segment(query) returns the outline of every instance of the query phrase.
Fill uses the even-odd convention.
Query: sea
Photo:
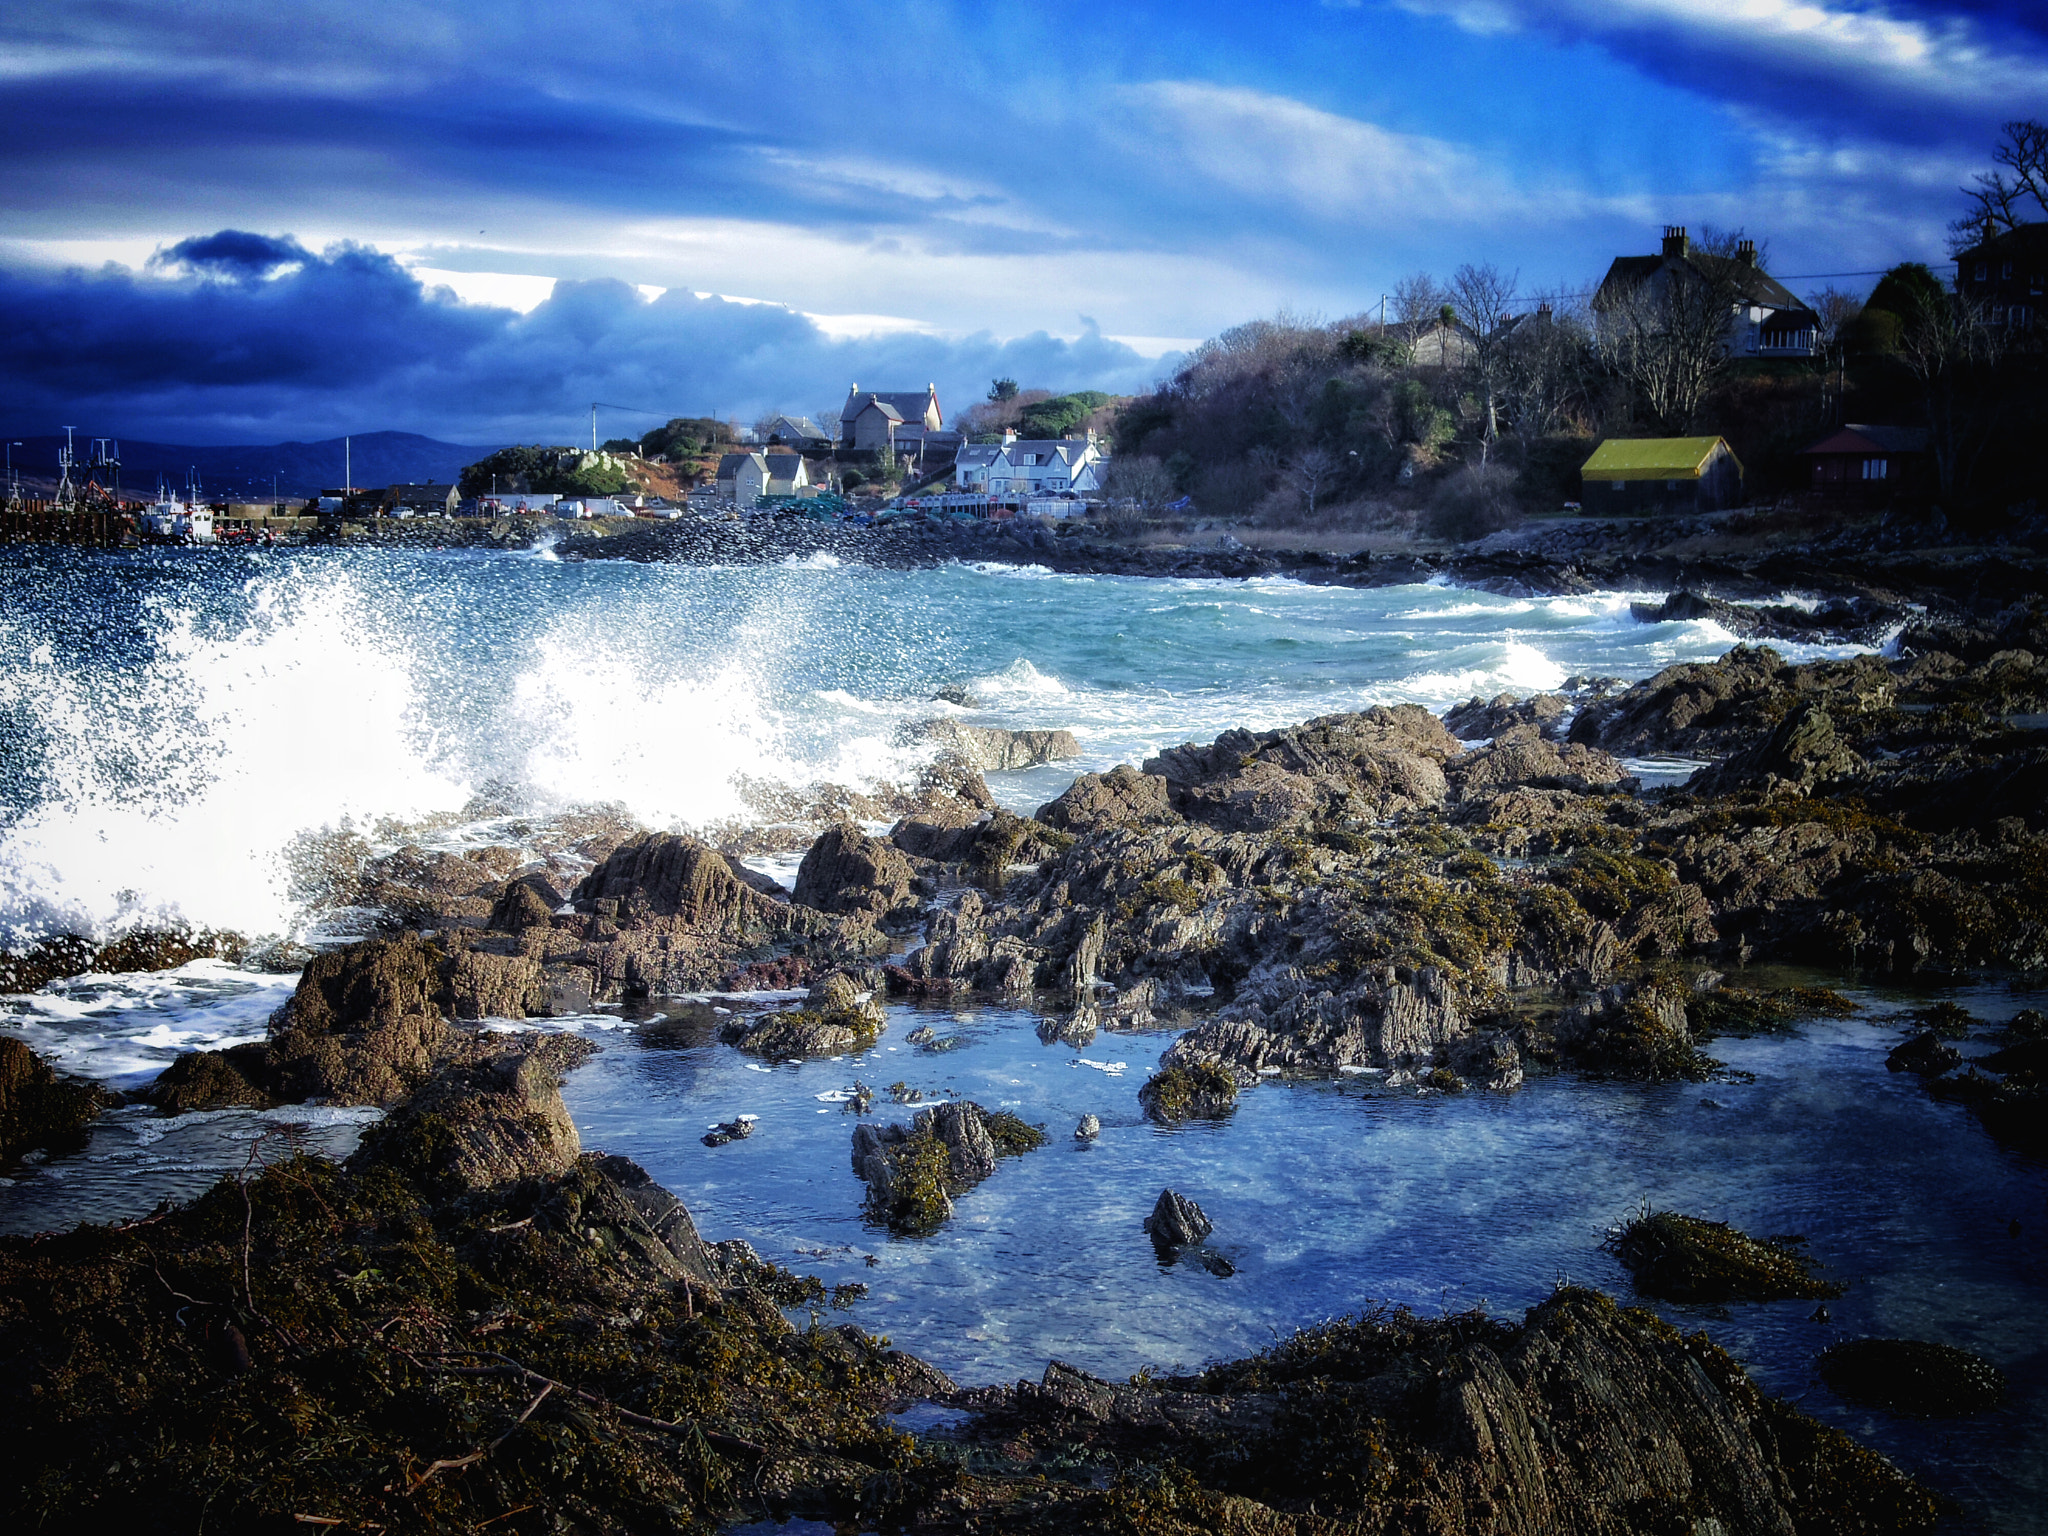
[[[745,1238],[767,1259],[867,1293],[845,1315],[970,1384],[1038,1376],[1051,1358],[1112,1378],[1250,1353],[1307,1324],[1380,1306],[1517,1316],[1561,1283],[1592,1284],[1715,1338],[1769,1388],[1881,1450],[1954,1501],[1956,1530],[2048,1531],[2048,1170],[1996,1147],[1973,1120],[1883,1064],[1927,994],[1846,975],[1757,973],[1736,981],[1834,984],[1864,1005],[1861,1016],[1715,1044],[1723,1080],[1651,1087],[1538,1077],[1513,1094],[1416,1095],[1361,1076],[1324,1084],[1260,1084],[1227,1122],[1165,1129],[1144,1121],[1135,1094],[1173,1034],[1104,1035],[1086,1049],[1040,1043],[1037,1013],[1012,1006],[894,1005],[879,1043],[862,1057],[768,1065],[717,1043],[709,1025],[775,997],[660,998],[543,1024],[587,1035],[600,1049],[563,1090],[586,1146],[631,1155],[684,1200],[708,1239]],[[894,571],[823,556],[733,567],[558,559],[555,551],[171,550],[111,554],[18,546],[0,550],[0,947],[170,923],[234,931],[284,957],[345,940],[375,915],[324,905],[303,854],[343,837],[364,851],[517,842],[517,828],[594,809],[648,828],[706,831],[760,819],[764,787],[907,783],[933,750],[910,728],[930,719],[1075,733],[1078,759],[988,777],[1001,802],[1029,813],[1073,778],[1187,742],[1385,703],[1427,705],[1640,678],[1738,643],[1712,621],[1639,623],[1629,608],[1662,592],[1516,598],[1439,583],[1356,589],[1279,579],[1173,581],[972,562]],[[0,1180],[0,1233],[129,1219],[288,1148],[345,1154],[375,1111],[313,1107],[161,1117],[137,1105],[108,1113],[85,1150]],[[296,978],[276,960],[76,977],[0,1001],[0,1022],[64,1067],[123,1089],[142,1086],[181,1052],[259,1038]],[[865,1219],[850,1153],[855,1085],[872,1087],[883,1120],[952,1094],[1043,1124],[1050,1144],[1002,1164],[936,1236],[896,1238]],[[1848,1292],[1817,1322],[1812,1302],[1687,1308],[1636,1297],[1601,1239],[1645,1205],[1801,1236]],[[1985,1354],[2014,1382],[2007,1406],[1969,1421],[1893,1420],[1834,1398],[1813,1370],[1826,1343],[1865,1334],[1933,1339]],[[1233,1274],[1160,1261],[1140,1223],[1168,1186],[1202,1205]],[[1991,978],[1942,992],[1993,1027],[2042,995]],[[1697,763],[1633,762],[1646,784],[1681,782]],[[751,1138],[707,1148],[706,1129],[753,1115]],[[1854,654],[1860,647],[1778,644],[1792,661]],[[795,858],[766,856],[755,867],[788,882]],[[1093,1142],[1071,1134],[1084,1113],[1103,1125]]]

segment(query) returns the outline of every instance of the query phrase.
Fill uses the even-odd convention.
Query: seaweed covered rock
[[[377,1529],[449,1536],[481,1529],[696,1533],[758,1509],[759,1489],[808,1514],[850,1519],[869,1480],[904,1467],[902,1438],[878,1422],[892,1403],[951,1390],[943,1375],[851,1327],[792,1330],[775,1298],[826,1300],[821,1284],[705,1247],[676,1199],[625,1158],[572,1155],[560,1138],[498,1147],[461,1178],[420,1154],[433,1110],[403,1108],[389,1138],[372,1138],[348,1165],[291,1157],[131,1230],[92,1227],[35,1241],[0,1238],[0,1518],[10,1527],[84,1531]],[[504,1105],[503,1122],[551,1117],[538,1083],[494,1060],[444,1106],[475,1093]]]
[[[446,1065],[366,1133],[355,1157],[356,1166],[393,1167],[436,1198],[496,1189],[520,1179],[560,1174],[580,1155],[580,1138],[560,1096],[560,1074],[594,1051],[587,1041],[561,1036],[531,1038],[497,1035],[469,1037],[461,1058]]]
[[[37,1149],[60,1154],[83,1147],[89,1126],[109,1100],[105,1092],[93,1084],[59,1075],[23,1041],[0,1035],[0,1168],[10,1165],[23,1154]]]
[[[1655,976],[1641,981],[1615,984],[1562,1011],[1554,1027],[1555,1046],[1579,1069],[1592,1076],[1638,1081],[1707,1080],[1722,1064],[1699,1050],[1690,1029],[1686,1005],[1691,989],[1666,977]]]
[[[720,1028],[719,1039],[745,1052],[770,1059],[791,1060],[815,1056],[833,1056],[863,1050],[872,1045],[884,1026],[880,1009],[871,1003],[827,1012],[810,1008],[774,1013],[758,1018],[734,1018]]]
[[[1816,1263],[1803,1250],[1804,1239],[1793,1237],[1754,1238],[1729,1225],[1668,1211],[1646,1212],[1611,1233],[1604,1244],[1631,1272],[1638,1290],[1669,1300],[1692,1303],[1829,1298],[1843,1295],[1847,1287],[1816,1277]]]
[[[1890,1050],[1886,1058],[1887,1069],[1892,1072],[1910,1072],[1923,1077],[1935,1077],[1952,1070],[1962,1063],[1962,1055],[1954,1047],[1945,1043],[1934,1030],[1924,1030]]]
[[[253,1042],[223,1050],[181,1053],[141,1095],[168,1115],[233,1107],[272,1108],[278,1101],[267,1043]]]
[[[1699,795],[1724,794],[1752,786],[1768,794],[1804,794],[1856,776],[1865,766],[1864,759],[1840,740],[1833,718],[1823,703],[1808,699],[1796,704],[1765,740],[1696,775],[1687,787]]]
[[[1191,1119],[1222,1119],[1236,1108],[1238,1081],[1228,1070],[1212,1062],[1196,1061],[1190,1064],[1166,1067],[1148,1079],[1138,1092],[1139,1103],[1148,1117],[1163,1124],[1174,1124]]]
[[[471,947],[454,947],[441,966],[443,981],[440,999],[452,1017],[461,1021],[495,1018],[514,1020],[548,1016],[552,1011],[555,992],[539,960],[524,954],[503,955]]]
[[[1431,1320],[1385,1310],[1300,1331],[1262,1354],[1186,1376],[1148,1376],[1120,1385],[1053,1362],[1042,1379],[958,1394],[977,1416],[966,1437],[973,1448],[1003,1447],[1021,1477],[1010,1499],[1021,1518],[1031,1474],[1061,1469],[1053,1504],[1034,1494],[1031,1529],[1046,1531],[1144,1530],[1164,1533],[1409,1530],[1531,1536],[1711,1530],[1793,1536],[1933,1531],[1940,1516],[1935,1498],[1879,1457],[1758,1390],[1727,1354],[1701,1334],[1685,1337],[1656,1318],[1582,1289],[1562,1289],[1515,1325],[1471,1313]],[[985,1528],[1003,1528],[985,1499],[976,1511]],[[1095,1489],[1075,1473],[1095,1469]]]
[[[904,1235],[935,1232],[953,1213],[953,1200],[994,1173],[999,1157],[1021,1155],[1044,1144],[1046,1135],[1007,1111],[988,1111],[970,1101],[953,1101],[920,1111],[908,1126],[861,1124],[854,1129],[852,1148],[853,1169],[868,1185],[866,1205],[871,1218]]]
[[[1834,1344],[1821,1354],[1816,1368],[1827,1385],[1843,1398],[1902,1417],[1945,1418],[1969,1416],[1996,1408],[2009,1391],[2006,1377],[1995,1365],[1968,1351],[1933,1342],[1883,1338],[1861,1338]]]
[[[1498,799],[1518,788],[1560,789],[1579,794],[1632,782],[1625,768],[1606,752],[1574,742],[1558,743],[1544,736],[1535,725],[1518,725],[1498,735],[1491,743],[1450,763],[1445,770],[1448,783],[1464,817],[1485,816]]]
[[[306,966],[293,996],[271,1020],[269,1064],[278,1098],[295,1102],[313,1098],[346,1104],[390,1105],[423,1082],[449,1032],[440,1009],[442,949],[410,935],[392,940],[370,940],[317,956]]]

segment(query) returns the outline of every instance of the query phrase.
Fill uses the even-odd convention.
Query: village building
[[[397,483],[386,487],[382,493],[380,507],[382,515],[399,517],[418,516],[454,516],[461,499],[459,489],[454,483]]]
[[[760,434],[761,440],[769,445],[795,448],[801,451],[822,451],[831,448],[832,436],[809,417],[779,414],[766,423]]]
[[[2034,222],[1987,237],[1957,257],[1957,290],[1995,326],[2026,330],[2044,324],[2044,305],[2048,305],[2048,222]]]
[[[1092,429],[1082,439],[1026,440],[1017,438],[1014,431],[1006,432],[1001,444],[973,444],[961,448],[955,461],[955,482],[959,489],[1001,497],[1084,496],[1099,493],[1107,460]]]
[[[816,487],[810,476],[807,462],[800,453],[756,451],[723,455],[718,467],[716,484],[717,494],[742,507],[750,506],[765,498],[784,497],[808,497],[816,494]]]
[[[1706,512],[1740,505],[1742,495],[1743,467],[1723,438],[1714,436],[1664,439],[1610,439],[1602,443],[1582,467],[1582,508],[1587,515],[1628,515],[1661,512]]]
[[[904,434],[904,428],[936,432],[945,426],[933,383],[923,392],[861,391],[857,384],[851,387],[840,417],[839,447],[856,451],[879,451],[898,448],[901,443],[911,441],[914,434]]]
[[[1910,482],[1919,480],[1925,471],[1930,437],[1926,428],[1857,424],[1845,424],[1801,452],[1810,464],[1810,487],[1814,493],[1843,501],[1869,503],[1888,502]]]
[[[1760,267],[1755,241],[1740,240],[1733,256],[1714,256],[1694,249],[1684,226],[1666,226],[1659,255],[1615,258],[1592,303],[1597,315],[1613,311],[1639,292],[1661,303],[1669,286],[1679,283],[1725,288],[1730,298],[1726,348],[1731,357],[1808,358],[1818,352],[1818,318],[1811,309]]]

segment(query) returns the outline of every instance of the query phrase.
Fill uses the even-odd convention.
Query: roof
[[[1998,233],[1959,254],[1955,260],[1962,262],[1974,258],[2038,253],[2048,249],[2048,222],[2034,221]]]
[[[769,453],[765,455],[768,471],[771,477],[777,479],[788,479],[794,477],[803,470],[805,462],[800,454],[787,454]]]
[[[1727,448],[1723,439],[1717,436],[1657,439],[1610,439],[1602,443],[1581,468],[1582,478],[1594,481],[1617,481],[1698,478],[1717,448]]]
[[[1926,428],[1857,424],[1846,424],[1802,452],[1806,454],[1908,454],[1926,452],[1930,435]]]
[[[721,457],[716,476],[721,479],[732,478],[737,472],[740,466],[749,461],[763,461],[765,466],[765,454],[756,453],[729,453]]]
[[[927,391],[851,391],[841,414],[842,423],[859,415],[869,402],[880,404],[894,413],[898,419],[921,421],[936,401],[935,389],[928,387]]]
[[[903,413],[887,400],[873,396],[864,396],[846,411],[842,413],[842,421],[856,418],[870,409],[880,410],[888,419],[899,422],[906,419]],[[921,410],[918,414],[920,420],[922,415]]]
[[[1004,451],[1001,444],[968,444],[960,449],[955,463],[964,467],[984,466],[991,464]]]
[[[770,423],[771,434],[780,426],[786,425],[798,435],[807,438],[825,439],[828,435],[807,416],[793,416],[784,414],[776,416]]]
[[[1761,268],[1732,257],[1718,257],[1692,252],[1683,257],[1658,255],[1616,257],[1598,291],[1607,292],[1611,286],[1631,287],[1669,268],[1688,270],[1701,280],[1716,277],[1730,282],[1745,303],[1781,310],[1804,310],[1803,302]]]

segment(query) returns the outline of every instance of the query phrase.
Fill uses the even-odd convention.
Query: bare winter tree
[[[1119,535],[1140,530],[1148,519],[1175,497],[1175,487],[1171,474],[1157,457],[1145,455],[1112,457],[1105,479],[1104,492],[1109,503],[1104,522],[1106,531]]]
[[[1832,422],[1840,408],[1845,388],[1846,346],[1849,330],[1862,311],[1862,301],[1858,296],[1831,286],[1807,295],[1807,304],[1816,317],[1817,360],[1820,365],[1823,384],[1822,408],[1824,417]]]
[[[2014,230],[2029,219],[2028,202],[2042,215],[2048,215],[2048,124],[2035,120],[2013,120],[2002,125],[2003,139],[1992,155],[1999,169],[1974,177],[1972,186],[1961,189],[1970,206],[1967,212],[1949,225],[1952,253],[1958,253],[2000,233]]]
[[[1588,413],[1594,362],[1590,325],[1580,304],[1569,296],[1543,298],[1536,312],[1521,318],[1507,338],[1503,393],[1504,410],[1513,428],[1528,437],[1552,436]]]
[[[2004,328],[1991,325],[1982,308],[1956,294],[1946,292],[1921,299],[1903,319],[1897,357],[1920,387],[1941,493],[1951,495],[1967,484],[1976,459],[1990,437],[2002,403],[1995,376],[2008,340]]]
[[[1304,497],[1306,516],[1313,518],[1319,498],[1341,471],[1345,461],[1341,456],[1325,448],[1312,446],[1297,453],[1282,466],[1282,473],[1287,482]]]
[[[1442,289],[1428,273],[1416,273],[1397,281],[1391,295],[1394,317],[1394,332],[1403,343],[1411,349],[1435,319],[1443,302]]]
[[[1467,368],[1480,394],[1482,409],[1481,463],[1487,462],[1493,442],[1497,439],[1499,405],[1508,370],[1508,332],[1503,328],[1510,315],[1516,294],[1517,276],[1505,275],[1490,263],[1483,266],[1461,265],[1453,276],[1448,293],[1457,318],[1472,333]]]
[[[1744,266],[1733,257],[1742,232],[1709,232],[1689,260],[1664,263],[1644,278],[1605,284],[1593,301],[1599,360],[1633,390],[1657,429],[1678,432],[1691,426],[1707,393],[1730,364],[1730,331],[1734,309],[1741,296],[1739,278]]]

